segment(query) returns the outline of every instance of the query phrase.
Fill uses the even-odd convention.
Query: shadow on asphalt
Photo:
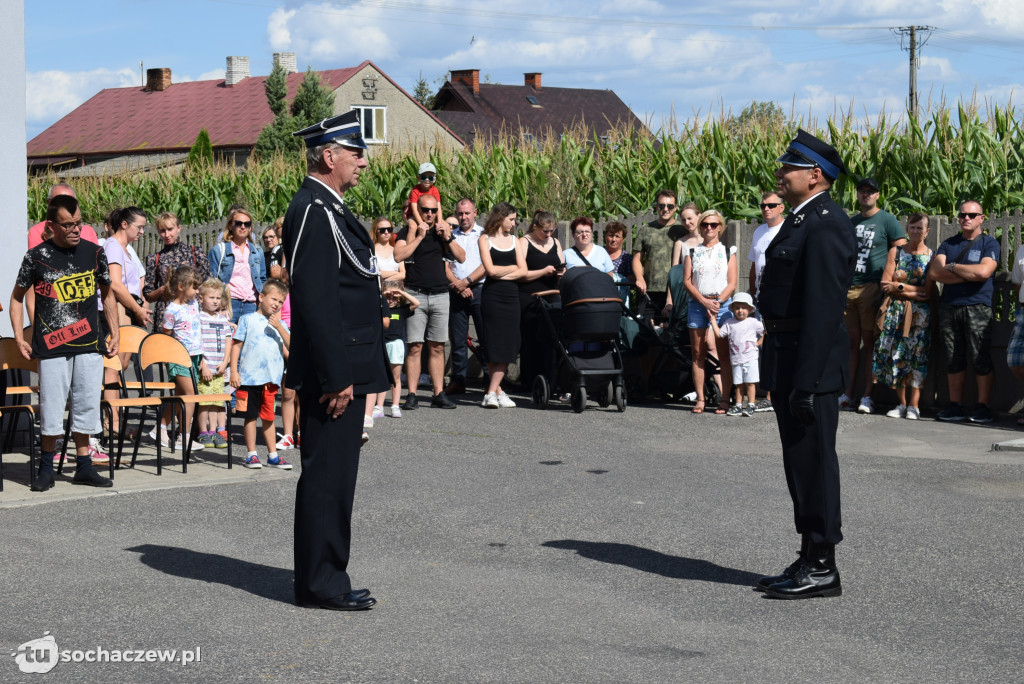
[[[602,562],[620,565],[674,579],[696,580],[719,583],[752,586],[762,575],[725,567],[704,560],[673,556],[633,545],[616,543],[592,542],[577,540],[546,541],[542,546],[576,551],[582,557]]]
[[[184,548],[146,544],[124,549],[128,551],[139,553],[141,562],[154,569],[175,576],[212,583],[218,583],[248,592],[261,597],[294,605],[293,570],[273,567],[215,554],[199,552]]]

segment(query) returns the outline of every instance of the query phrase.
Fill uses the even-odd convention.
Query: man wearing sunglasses
[[[668,273],[671,267],[673,245],[676,240],[686,235],[687,231],[685,226],[677,221],[677,199],[674,191],[665,189],[658,192],[654,207],[657,218],[647,224],[637,227],[636,238],[633,247],[633,272],[636,279],[635,283],[639,292],[648,294],[655,311],[638,312],[649,317],[662,314],[667,301]]]
[[[359,463],[365,395],[385,391],[390,383],[390,366],[384,345],[383,308],[372,239],[343,201],[345,193],[356,185],[367,164],[357,109],[326,119],[294,134],[305,139],[308,175],[286,211],[284,226],[285,257],[291,282],[292,327],[287,386],[297,391],[302,411],[301,472],[296,491],[294,565],[296,602],[303,607],[348,611],[369,609],[377,602],[366,589],[354,590],[347,570],[350,556],[351,516]]]
[[[838,396],[847,383],[849,357],[844,308],[857,257],[855,230],[846,213],[830,197],[829,190],[845,168],[836,149],[802,129],[777,161],[782,165],[776,172],[778,196],[792,208],[767,250],[757,298],[767,333],[762,346],[762,386],[772,393],[781,442],[786,479],[794,507],[795,527],[802,540],[798,559],[779,575],[762,577],[754,587],[773,598],[790,599],[837,596],[843,593],[835,560],[835,545],[842,541],[838,458],[835,447],[839,415]]]
[[[403,410],[415,410],[418,406],[417,390],[422,366],[422,353],[425,342],[428,350],[427,364],[433,391],[431,406],[435,408],[454,409],[457,405],[450,400],[444,390],[444,345],[448,338],[450,303],[445,258],[462,264],[466,258],[465,251],[452,233],[452,226],[447,222],[438,220],[440,210],[438,201],[432,195],[422,195],[418,201],[418,209],[424,221],[417,226],[412,224],[398,234],[394,249],[394,259],[406,262],[406,289],[421,302],[407,322],[407,340],[406,371],[409,387]]]
[[[858,258],[851,287],[847,295],[846,324],[849,336],[850,376],[848,385],[839,399],[840,409],[853,410],[854,385],[859,369],[864,369],[865,389],[857,409],[857,413],[870,414],[875,409],[870,394],[873,388],[872,357],[876,338],[875,322],[882,299],[880,283],[890,249],[901,246],[907,242],[905,232],[896,217],[878,207],[880,192],[878,183],[872,178],[862,178],[857,187],[857,200],[860,211],[850,219],[856,228],[858,243]]]
[[[949,405],[937,415],[938,420],[954,422],[966,419],[976,423],[992,423],[993,415],[989,407],[994,378],[990,351],[993,314],[994,274],[1000,260],[1000,244],[994,238],[981,232],[985,217],[980,202],[968,201],[962,204],[958,216],[961,233],[942,242],[929,266],[928,278],[945,285],[940,299],[938,333],[946,355]],[[968,360],[974,368],[978,397],[974,412],[968,418],[963,405],[963,394]]]

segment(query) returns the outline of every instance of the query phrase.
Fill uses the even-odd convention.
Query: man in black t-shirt
[[[42,435],[42,457],[38,474],[32,485],[32,491],[46,491],[54,485],[53,460],[57,437],[64,433],[64,411],[70,395],[70,418],[77,456],[73,483],[101,487],[111,487],[113,482],[95,472],[89,453],[90,435],[101,431],[100,405],[103,371],[103,355],[114,357],[118,351],[119,334],[116,306],[105,254],[96,244],[81,239],[82,221],[77,199],[61,194],[51,200],[47,212],[47,226],[53,236],[25,254],[11,298],[10,313],[15,339],[23,357],[39,359],[40,430]],[[25,294],[31,290],[35,296],[32,342],[22,339]],[[103,298],[106,329],[101,324],[96,293],[98,287]]]
[[[424,221],[416,227],[408,227],[398,235],[394,249],[394,260],[406,262],[406,289],[421,303],[407,322],[407,344],[406,371],[409,387],[408,396],[403,408],[410,411],[418,407],[416,395],[421,368],[423,344],[425,340],[429,350],[428,367],[434,394],[431,406],[439,408],[456,408],[444,392],[444,345],[448,338],[448,319],[449,311],[448,280],[445,272],[444,259],[451,258],[461,263],[465,260],[465,252],[452,235],[452,226],[444,221],[438,222],[439,204],[431,195],[422,195],[416,204]]]

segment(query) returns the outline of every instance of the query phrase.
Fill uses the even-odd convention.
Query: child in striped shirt
[[[210,278],[201,285],[199,290],[200,316],[202,331],[203,359],[198,386],[199,394],[222,394],[225,390],[225,378],[229,365],[233,331],[230,320],[221,311],[224,286],[217,278]],[[206,447],[227,448],[226,413],[222,402],[199,402],[199,441]]]

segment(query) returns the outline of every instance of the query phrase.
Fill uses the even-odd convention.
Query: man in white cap
[[[336,610],[365,610],[377,603],[367,589],[353,590],[347,570],[350,550],[352,508],[360,453],[364,395],[386,390],[390,371],[383,339],[383,310],[373,245],[369,235],[344,203],[344,192],[356,185],[367,162],[356,109],[294,133],[305,138],[308,175],[292,200],[285,217],[285,250],[291,284],[292,330],[287,385],[298,392],[302,414],[301,473],[297,486],[294,549],[296,602],[303,607]]]

